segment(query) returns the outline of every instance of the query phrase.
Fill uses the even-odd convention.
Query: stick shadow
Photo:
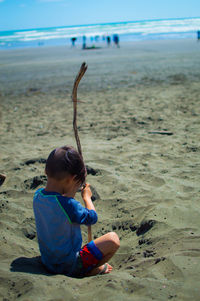
[[[25,257],[21,257],[17,258],[11,263],[10,267],[10,271],[15,272],[19,272],[35,274],[40,274],[48,276],[52,276],[55,274],[50,273],[44,266],[41,261],[41,257],[40,256],[36,256],[36,257],[29,258]]]

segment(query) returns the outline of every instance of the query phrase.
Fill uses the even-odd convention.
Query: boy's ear
[[[65,182],[66,180],[69,184],[73,182],[74,182],[76,175],[69,175],[65,178]]]
[[[73,184],[77,185],[81,185],[81,181],[80,183],[76,178],[76,175],[72,175],[74,176],[71,176],[71,181],[72,179]]]
[[[74,176],[71,176],[72,181],[74,182],[78,182],[76,178],[76,175],[72,175]]]

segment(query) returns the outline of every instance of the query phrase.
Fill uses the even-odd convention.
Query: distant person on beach
[[[72,45],[72,47],[75,47],[75,43],[77,39],[76,37],[72,37],[71,39]]]
[[[45,170],[47,177],[47,183],[45,188],[41,188],[36,191],[34,196],[33,203],[38,241],[41,254],[41,258],[48,271],[58,274],[64,274],[73,277],[79,278],[101,274],[106,274],[112,272],[112,266],[107,263],[117,250],[120,244],[118,236],[115,232],[110,232],[88,243],[82,247],[82,238],[80,225],[91,225],[97,222],[97,214],[91,198],[92,194],[89,183],[84,185],[87,172],[83,161],[80,155],[73,147],[65,146],[54,149],[51,153],[46,162]],[[81,194],[85,207],[75,199],[76,192],[81,188]]]
[[[197,40],[200,41],[200,30],[198,31],[197,32]]]
[[[107,45],[109,48],[110,46],[111,40],[110,36],[108,36],[106,37]]]
[[[82,37],[83,41],[82,49],[86,49],[86,36],[85,35]]]
[[[113,34],[113,40],[115,44],[118,48],[120,47],[119,44],[119,37],[116,33],[114,36]]]
[[[99,35],[96,35],[95,37],[95,41],[98,42],[99,42],[99,37],[100,39]]]

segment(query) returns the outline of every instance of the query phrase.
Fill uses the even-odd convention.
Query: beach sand
[[[200,131],[200,44],[192,40],[173,40],[148,42],[124,43],[119,50],[113,47],[84,51],[78,48],[57,47],[1,51],[0,56],[1,149],[0,172],[6,174],[6,180],[0,188],[0,263],[0,299],[6,301],[10,300],[43,301],[79,300],[83,301],[106,300],[132,300],[136,301],[161,300],[200,300],[200,208],[199,195],[200,165],[199,161],[200,149],[199,135]],[[45,185],[44,166],[46,157],[53,148],[67,144],[76,146],[72,126],[73,111],[71,100],[71,93],[74,79],[83,61],[88,64],[88,69],[78,89],[78,97],[83,103],[78,103],[78,124],[83,154],[89,173],[87,180],[94,188],[99,195],[94,202],[99,218],[98,223],[92,227],[93,237],[97,237],[109,231],[114,231],[120,236],[121,246],[111,262],[114,268],[112,274],[81,279],[74,279],[61,275],[49,275],[40,263],[32,205],[33,194],[36,189]],[[87,243],[87,227],[83,226],[83,242]]]

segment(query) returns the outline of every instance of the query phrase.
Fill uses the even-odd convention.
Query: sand
[[[192,40],[177,40],[130,43],[124,43],[120,49],[110,48],[86,51],[61,47],[0,51],[1,148],[0,173],[6,174],[6,180],[0,188],[0,228],[1,234],[0,263],[0,300],[17,300],[35,301],[88,300],[132,300],[136,301],[157,300],[191,300],[196,301],[200,299],[199,277],[200,273],[200,210],[199,193],[200,165],[199,161],[200,147],[199,137],[200,89],[200,44]],[[71,93],[74,79],[83,60],[88,63],[88,70],[79,87],[78,96],[83,103],[78,104],[78,125],[84,158],[89,170],[88,181],[99,195],[94,202],[99,218],[98,223],[92,227],[93,236],[97,237],[109,231],[117,231],[121,241],[121,248],[111,261],[114,268],[112,274],[81,279],[74,279],[61,275],[49,275],[40,264],[39,255],[32,205],[33,194],[36,189],[45,185],[44,166],[46,157],[53,148],[67,144],[76,146],[72,129],[72,112]],[[87,228],[83,226],[83,241],[87,241]]]

